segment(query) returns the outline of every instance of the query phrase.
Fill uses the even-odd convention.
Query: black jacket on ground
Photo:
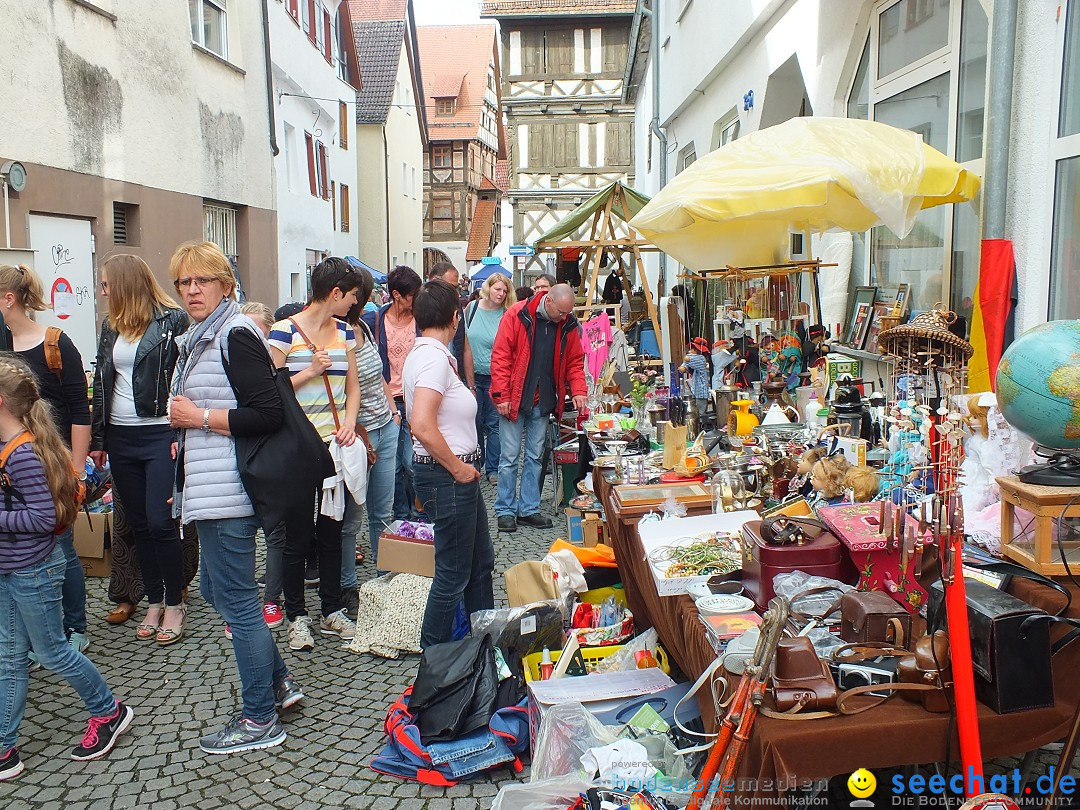
[[[185,332],[189,325],[189,317],[182,309],[169,309],[157,313],[148,326],[137,347],[132,382],[136,415],[143,417],[161,417],[167,414],[172,376],[179,353],[175,338]],[[113,362],[113,349],[118,335],[106,318],[103,322],[99,339],[93,390],[91,451],[107,450],[105,434],[108,423],[114,386],[115,370]]]

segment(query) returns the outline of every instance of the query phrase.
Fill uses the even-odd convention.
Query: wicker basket
[[[583,647],[591,647],[621,644],[633,636],[634,632],[634,622],[632,613],[627,609],[624,613],[624,617],[621,623],[605,627],[589,628],[578,628],[574,630],[579,644]]]
[[[962,353],[964,361],[973,356],[974,350],[970,343],[954,334],[948,328],[956,319],[956,314],[945,309],[942,303],[938,303],[935,308],[918,314],[909,323],[880,331],[877,344],[889,355],[906,355],[912,341],[926,341],[955,349]]]

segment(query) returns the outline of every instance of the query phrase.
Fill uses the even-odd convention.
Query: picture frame
[[[890,313],[887,313],[894,317],[903,317],[907,310],[909,302],[910,285],[906,283],[901,283],[898,287],[896,297]]]
[[[849,332],[849,341],[848,345],[852,348],[861,350],[866,341],[870,326],[873,319],[874,311],[871,305],[866,303],[860,303],[857,310]]]
[[[879,353],[878,337],[883,325],[883,318],[891,316],[892,310],[892,305],[886,302],[874,303],[873,311],[873,315],[865,344],[865,350],[872,353]]]
[[[873,308],[879,287],[873,286],[859,286],[855,290],[848,316],[846,336],[845,343],[854,348],[861,348],[861,344],[856,344],[856,319],[861,305],[865,305],[867,312],[866,318],[869,319],[869,311]],[[866,338],[864,332],[862,340]]]

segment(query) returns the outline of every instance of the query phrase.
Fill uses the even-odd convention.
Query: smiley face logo
[[[873,794],[876,788],[876,778],[870,771],[864,768],[860,768],[851,774],[847,782],[850,793],[857,798],[864,799]]]

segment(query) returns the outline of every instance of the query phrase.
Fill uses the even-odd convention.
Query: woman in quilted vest
[[[170,275],[193,324],[179,342],[179,355],[173,380],[170,414],[172,427],[178,430],[176,484],[173,506],[184,524],[196,523],[201,547],[200,587],[204,599],[218,611],[230,629],[242,687],[242,708],[221,731],[201,738],[200,747],[209,754],[225,754],[279,745],[287,737],[276,710],[290,707],[304,698],[301,689],[288,672],[265,621],[255,578],[256,516],[239,474],[234,437],[258,436],[275,432],[282,424],[282,404],[264,337],[232,298],[235,282],[230,264],[217,246],[210,242],[189,242],[179,246],[170,263]]]

